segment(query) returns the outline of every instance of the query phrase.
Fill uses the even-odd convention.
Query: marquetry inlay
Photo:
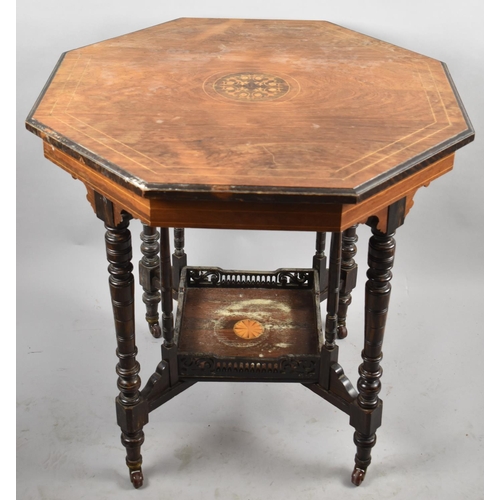
[[[234,73],[223,76],[216,80],[213,85],[215,92],[223,97],[234,100],[243,101],[266,101],[279,99],[287,94],[290,90],[290,86],[287,81],[278,76],[263,73],[247,72],[242,72],[238,73]]]
[[[251,340],[259,337],[263,334],[264,330],[263,326],[260,322],[253,320],[249,319],[245,319],[239,321],[234,325],[233,330],[236,335],[241,338]]]
[[[28,119],[27,126],[60,155],[69,153],[77,177],[87,179],[97,173],[123,191],[147,198],[217,199],[253,198],[257,201],[290,197],[290,202],[358,203],[452,153],[474,136],[445,66],[441,62],[327,22],[184,18],[65,52]],[[175,209],[176,219],[184,211]],[[186,227],[181,219],[176,227]]]

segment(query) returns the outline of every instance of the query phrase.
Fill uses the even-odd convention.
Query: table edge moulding
[[[116,411],[131,481],[136,489],[143,484],[141,447],[150,413],[195,383],[209,380],[301,383],[349,416],[356,447],[352,484],[362,484],[382,419],[381,381],[382,346],[390,296],[396,229],[404,223],[417,190],[452,170],[456,151],[474,139],[474,132],[446,64],[328,22],[183,18],[63,53],[25,122],[28,130],[43,139],[43,156],[85,184],[89,203],[104,226],[111,298],[116,331],[118,388]],[[311,268],[249,271],[187,265],[184,228],[230,229],[316,232],[316,245]],[[357,225],[371,226],[365,299],[365,332],[357,386],[348,379],[339,361],[339,341],[347,336],[346,314],[357,279]],[[129,220],[141,220],[141,257],[138,268],[147,324],[154,338],[163,338],[160,362],[141,390],[135,338],[134,278]],[[327,300],[324,327],[319,303]],[[329,255],[325,251],[327,233],[331,233]],[[169,240],[170,227],[175,235],[173,252]]]

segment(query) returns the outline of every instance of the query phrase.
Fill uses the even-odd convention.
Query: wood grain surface
[[[180,19],[71,51],[64,54],[27,121],[27,128],[65,154],[142,198],[220,199],[220,195],[258,201],[300,196],[302,200],[355,203],[367,198],[451,153],[473,139],[474,133],[444,65],[438,61],[327,22],[223,19]]]
[[[305,202],[297,203],[293,198],[286,202],[271,201],[245,202],[233,199],[221,194],[213,200],[185,199],[145,198],[123,186],[117,184],[105,176],[46,142],[44,149],[45,156],[85,184],[88,190],[88,198],[95,210],[95,191],[113,202],[116,224],[121,220],[121,212],[126,211],[147,225],[161,227],[179,227],[233,229],[286,230],[307,231],[342,231],[355,224],[365,222],[369,216],[376,216],[383,222],[385,208],[399,199],[408,197],[407,212],[411,209],[413,196],[418,188],[428,185],[431,181],[451,170],[453,166],[454,154],[437,161],[366,199],[356,204],[344,203],[320,203],[318,197],[307,198]]]
[[[237,289],[237,297],[235,301],[235,290],[222,288],[205,289],[187,288],[186,293],[182,326],[179,336],[179,352],[206,354],[231,357],[274,358],[290,354],[319,355],[319,343],[317,325],[315,314],[315,299],[313,290]],[[262,334],[250,339],[239,337],[233,329],[242,320],[258,322],[262,328]]]

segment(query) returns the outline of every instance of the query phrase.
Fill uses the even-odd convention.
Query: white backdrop
[[[402,498],[477,499],[482,497],[483,471],[483,15],[482,1],[423,0],[412,3],[393,0],[342,2],[335,1],[243,2],[187,0],[180,2],[21,0],[17,1],[17,475],[18,499],[130,498],[216,498],[220,499],[301,498]],[[405,225],[398,231],[391,308],[384,350],[383,375],[384,422],[362,492],[348,485],[355,451],[347,418],[315,395],[296,385],[198,384],[154,413],[145,429],[146,441],[143,451],[147,491],[133,492],[128,479],[114,414],[115,378],[114,334],[108,294],[102,223],[96,219],[85,198],[85,187],[43,158],[41,140],[24,130],[25,119],[62,52],[180,17],[220,17],[327,20],[446,62],[476,131],[476,141],[457,152],[454,170],[418,192]],[[262,233],[266,248],[256,247],[254,234],[246,232],[186,230],[186,249],[190,264],[253,269],[309,266],[314,249],[314,233]],[[367,228],[360,228],[358,261],[362,271],[350,311],[350,335],[341,345],[341,363],[355,382],[362,338],[363,273],[366,259]],[[159,360],[159,345],[140,327],[137,341],[144,382]],[[138,290],[137,321],[144,315]],[[137,243],[141,225],[133,223]]]

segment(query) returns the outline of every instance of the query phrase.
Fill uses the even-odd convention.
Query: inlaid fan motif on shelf
[[[233,330],[236,335],[241,338],[250,340],[260,337],[264,331],[263,325],[259,322],[254,320],[249,319],[245,319],[239,321],[234,325]]]

